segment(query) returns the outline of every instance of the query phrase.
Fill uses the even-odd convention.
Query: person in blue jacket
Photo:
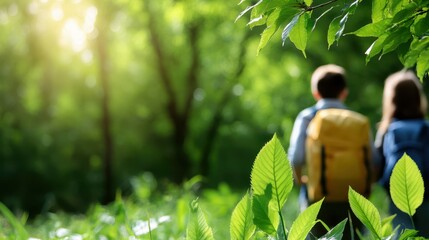
[[[380,153],[382,159],[381,176],[379,182],[386,190],[389,195],[389,182],[392,171],[397,161],[406,153],[416,162],[422,174],[425,185],[424,203],[417,210],[416,214],[411,218],[396,207],[391,199],[389,199],[389,214],[397,214],[393,221],[394,228],[398,226],[398,231],[399,235],[404,229],[415,229],[419,231],[419,236],[429,237],[429,129],[429,124],[425,119],[427,104],[427,100],[422,85],[416,75],[411,71],[402,70],[391,75],[387,78],[385,82],[382,103],[382,118],[376,136],[375,145]]]

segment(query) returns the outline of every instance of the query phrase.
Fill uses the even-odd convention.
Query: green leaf
[[[269,27],[265,29],[261,35],[261,37],[257,50],[257,54],[265,47],[276,31],[275,27]]]
[[[339,40],[343,35],[345,28],[345,26],[348,20],[349,16],[353,15],[358,5],[359,1],[360,0],[356,0],[343,9],[344,14],[342,17],[338,16],[331,21],[330,25],[329,25],[327,38],[328,42],[328,50],[332,44],[336,41],[338,42]]]
[[[286,157],[286,154],[281,144],[276,135],[274,135],[272,139],[264,146],[258,154],[254,163],[251,174],[251,184],[254,195],[253,202],[254,224],[269,234],[275,234],[279,223],[280,212],[293,186],[292,169]]]
[[[365,53],[367,55],[366,60],[367,62],[373,57],[382,51],[384,44],[384,42],[388,36],[388,34],[383,34],[383,35],[378,38],[378,39],[374,41],[370,47],[369,47]]]
[[[342,221],[333,228],[327,233],[323,236],[322,235],[322,239],[329,240],[331,240],[342,239],[345,226],[347,222],[347,219],[345,219]]]
[[[297,14],[292,18],[292,19],[285,27],[282,32],[282,40],[283,44],[289,36],[291,31],[295,26],[298,22],[298,20],[302,12]]]
[[[390,24],[391,23],[391,19],[385,19],[381,21],[368,24],[355,31],[349,34],[353,34],[360,37],[379,37],[386,32],[386,30]]]
[[[249,193],[247,193],[236,206],[232,213],[230,227],[230,235],[232,240],[238,239],[243,240],[250,239],[254,233],[256,229],[256,227],[253,221],[252,203],[252,199]]]
[[[410,3],[402,7],[398,12],[394,14],[393,18],[392,23],[397,23],[395,24],[401,25],[405,24],[409,26],[412,22],[408,20],[413,18],[416,11],[418,7],[414,2],[410,2]],[[392,26],[395,27],[395,25]]]
[[[422,81],[426,73],[428,73],[429,69],[429,49],[425,49],[427,50],[422,51],[417,61],[417,65],[416,67],[417,73],[417,75]]]
[[[266,16],[262,15],[256,18],[252,18],[247,24],[250,28],[251,29],[256,26],[260,26],[266,24],[267,18]]]
[[[340,21],[340,28],[335,35],[335,40],[338,41],[339,39],[343,34],[345,27],[345,25],[348,19],[349,15],[348,13],[343,16],[343,17]]]
[[[15,231],[15,239],[28,239],[29,237],[29,235],[24,226],[15,216],[4,204],[0,202],[0,212],[5,218],[13,228]]]
[[[305,51],[308,39],[309,32],[311,31],[311,27],[309,28],[308,22],[310,18],[310,14],[309,12],[305,12],[305,13],[300,15],[296,24],[292,29],[290,32],[289,37],[292,43],[294,43],[295,47],[300,50],[301,50],[304,56],[306,57]]]
[[[372,15],[371,13],[372,22],[376,22],[381,21],[384,17],[384,10],[387,4],[386,0],[373,0],[372,3]]]
[[[268,184],[265,189],[263,194],[258,194],[253,196],[252,211],[253,209],[254,218],[253,220],[255,225],[263,231],[270,235],[274,235],[277,231],[278,226],[280,222],[279,210],[276,208],[278,208],[272,199],[272,185]]]
[[[267,21],[267,27],[263,32],[261,36],[261,37],[257,51],[258,54],[262,47],[263,49],[275,33],[283,23],[289,21],[294,17],[297,12],[298,11],[294,8],[287,8],[283,9],[277,9],[275,10],[268,16]]]
[[[427,14],[423,14],[425,15],[421,15],[417,16],[415,20],[413,25],[411,26],[410,30],[416,37],[421,38],[428,35],[429,33],[429,15]]]
[[[293,240],[298,240],[305,239],[308,234],[313,227],[316,223],[316,218],[320,210],[321,204],[322,206],[323,199],[313,204],[306,209],[301,213],[299,215],[292,225],[289,232],[288,239]]]
[[[276,211],[280,211],[285,203],[290,192],[293,186],[293,179],[292,168],[289,161],[287,160],[285,151],[276,135],[274,134],[273,138],[260,150],[253,165],[251,173],[251,185],[254,195],[265,195],[268,187],[270,184],[272,191],[272,196],[269,197],[275,201],[276,207]]]
[[[341,19],[339,15],[338,17],[334,18],[329,25],[327,36],[328,45],[328,49],[334,43],[336,39],[336,35],[340,28],[340,23]]]
[[[414,236],[415,238],[418,234],[418,231],[414,229],[405,229],[403,233],[400,235],[399,240],[404,240],[413,239],[415,240]],[[419,237],[418,239],[420,239]],[[423,239],[425,239],[424,237]]]
[[[262,48],[264,48],[269,41],[278,29],[278,23],[277,21],[280,15],[280,9],[276,9],[272,14],[271,13],[267,19],[267,27],[262,33],[258,48],[257,49],[257,53],[259,53]]]
[[[409,68],[413,66],[417,63],[417,59],[418,59],[422,51],[423,51],[429,47],[429,38],[426,38],[421,40],[419,39],[413,39],[408,49],[406,49],[405,54],[401,59],[402,63],[403,63],[404,67]]]
[[[396,214],[382,219],[382,236],[384,237],[393,236],[391,235],[395,234],[394,230],[392,226],[392,222],[393,220],[396,216]]]
[[[249,6],[239,14],[235,20],[236,21],[244,15],[249,11],[256,7],[258,5],[262,3],[264,1],[262,0],[258,1],[256,4]],[[238,4],[240,4],[244,1],[242,1]]]
[[[268,12],[270,12],[275,9],[280,9],[278,10],[285,8],[285,1],[283,0],[266,0],[264,1],[263,1],[259,4],[253,8],[251,15],[252,18],[259,17],[260,15],[264,15]]]
[[[304,2],[306,5],[307,6],[311,6],[313,2],[313,0],[304,0]]]
[[[390,0],[387,8],[385,12],[389,13],[392,16],[388,16],[390,17],[393,16],[405,7],[408,2],[408,0]]]
[[[214,240],[214,238],[212,230],[208,225],[205,217],[204,214],[198,204],[198,199],[192,201],[190,205],[191,211],[190,218],[190,222],[188,223],[186,237],[187,240]]]
[[[355,1],[349,4],[348,7],[347,7],[342,11],[349,15],[355,14],[354,13],[356,9],[357,9],[358,5],[359,4],[361,0],[355,0]]]
[[[396,164],[392,172],[390,180],[390,192],[393,203],[402,211],[408,215],[413,216],[417,208],[421,205],[423,201],[424,187],[423,180],[420,172],[415,162],[405,153],[399,160]]]
[[[333,38],[334,38],[333,40],[338,42],[340,38],[343,34],[345,27],[345,25],[348,19],[349,14],[347,13],[341,18],[338,24],[338,26],[334,26],[335,28],[331,30],[332,29],[328,29],[328,34],[334,35]],[[329,36],[328,39],[328,48],[332,45],[333,41],[332,40],[332,36]],[[330,32],[334,30],[334,29],[336,30],[335,34],[332,32]]]
[[[371,202],[361,195],[355,191],[349,186],[348,197],[350,206],[353,212],[356,216],[370,231],[372,235],[381,240],[381,218],[379,213],[375,206]]]
[[[406,42],[411,39],[411,34],[409,33],[409,29],[405,27],[400,27],[402,28],[399,28],[395,31],[387,36],[386,40],[384,41],[383,52],[382,50],[382,55],[384,55],[388,53],[397,49],[399,45],[400,45]]]

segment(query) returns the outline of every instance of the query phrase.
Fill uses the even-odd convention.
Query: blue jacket
[[[390,176],[397,161],[406,153],[414,160],[422,173],[425,184],[425,188],[428,189],[429,183],[429,127],[429,123],[423,119],[411,119],[407,120],[394,120],[389,126],[384,136],[382,149],[384,158],[384,167],[380,182],[387,190],[389,187]],[[429,191],[425,191],[425,200],[429,195]]]

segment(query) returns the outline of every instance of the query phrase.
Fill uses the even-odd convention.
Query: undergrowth
[[[292,170],[280,141],[275,136],[261,149],[255,160],[250,177],[250,188],[246,191],[231,190],[226,184],[220,184],[217,189],[199,189],[201,178],[197,176],[180,186],[171,185],[161,194],[158,190],[156,179],[148,172],[131,180],[135,190],[132,195],[126,198],[117,193],[115,202],[108,205],[95,204],[84,214],[50,213],[42,215],[30,221],[25,213],[13,214],[7,207],[0,203],[0,239],[117,239],[257,239],[305,239],[314,225],[321,221],[317,219],[318,210],[323,206],[323,200],[311,205],[305,212],[299,213],[297,187],[293,185]],[[386,202],[387,194],[379,187],[375,187],[369,200],[364,198],[352,189],[349,189],[349,201],[354,214],[364,223],[368,230],[365,234],[361,234],[361,239],[389,239],[395,236],[401,239],[422,239],[414,229],[408,229],[403,232],[396,232],[391,225],[393,217],[387,215]],[[391,181],[391,196],[404,194],[405,198],[393,199],[395,204],[411,217],[422,202],[424,189],[420,172],[412,159],[405,154],[398,162],[393,172]],[[325,235],[323,239],[341,239],[346,219],[333,228]]]

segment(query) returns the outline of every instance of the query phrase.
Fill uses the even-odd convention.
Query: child
[[[384,166],[380,182],[389,194],[389,183],[391,174],[394,166],[401,156],[406,152],[417,163],[425,181],[425,196],[423,205],[418,208],[416,213],[413,218],[416,229],[419,230],[419,236],[429,237],[429,230],[428,226],[429,220],[429,198],[427,169],[429,162],[427,147],[429,143],[429,124],[425,119],[427,104],[426,97],[423,92],[422,86],[414,73],[410,71],[399,71],[389,76],[385,82],[382,107],[383,107],[383,114],[376,137],[376,147],[381,154]],[[409,216],[398,209],[390,199],[389,210],[392,215],[397,214],[393,221],[394,227],[399,226],[399,233],[406,228],[413,229],[413,225]],[[401,141],[407,143],[408,147],[402,148],[398,148]]]
[[[288,151],[288,157],[292,164],[297,183],[301,185],[300,202],[301,211],[309,205],[315,202],[308,198],[306,187],[307,180],[307,176],[303,174],[302,170],[308,162],[306,158],[306,149],[307,129],[311,121],[319,110],[331,108],[342,109],[347,109],[343,102],[348,94],[345,74],[345,70],[341,67],[333,64],[329,64],[321,66],[315,70],[311,78],[311,91],[314,98],[317,102],[314,106],[307,108],[300,112],[295,121],[290,140],[290,145]],[[331,201],[331,202],[324,200],[320,211],[318,217],[331,228],[335,226],[343,220],[349,217],[349,211],[352,218],[352,223],[354,228],[362,229],[362,223],[355,217],[351,211],[347,200],[341,201]],[[321,237],[327,232],[323,225],[318,222],[312,230],[312,234],[317,237]],[[348,223],[344,232],[344,239],[351,238],[350,227]],[[375,152],[374,148],[370,142],[370,137],[368,137],[368,145],[371,145],[370,155],[375,156]],[[372,136],[369,132],[367,136]]]

